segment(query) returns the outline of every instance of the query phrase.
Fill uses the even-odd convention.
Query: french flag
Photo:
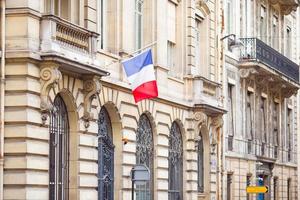
[[[131,85],[132,90],[134,98],[136,103],[144,99],[148,99],[157,97],[158,95],[158,90],[155,76],[153,63],[151,49],[149,49],[135,56],[134,57],[122,62],[126,74],[129,82]]]

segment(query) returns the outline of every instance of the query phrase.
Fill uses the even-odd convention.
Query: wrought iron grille
[[[148,118],[144,113],[140,118],[138,124],[136,139],[136,163],[139,164],[143,164],[149,168],[150,172],[150,181],[143,185],[137,185],[135,191],[136,189],[136,200],[152,200],[153,198],[153,135],[151,126],[150,122]]]
[[[246,61],[253,60],[261,62],[265,64],[271,68],[283,74],[288,78],[293,80],[297,82],[299,82],[299,66],[288,58],[283,55],[262,41],[256,38],[242,38],[240,39],[244,45],[241,49],[240,61]]]
[[[182,194],[182,178],[183,174],[182,167],[183,161],[182,157],[183,153],[182,140],[180,128],[176,122],[173,122],[170,133],[169,140],[169,190],[168,192],[169,200],[181,200],[183,199]]]
[[[98,127],[98,200],[114,200],[114,150],[112,130],[111,121],[108,112],[103,106],[99,114]]]
[[[50,114],[50,125],[49,129],[50,133],[49,150],[49,200],[68,200],[69,198],[68,190],[69,186],[69,125],[67,109],[63,100],[60,95],[57,95],[54,101],[53,105],[53,109]]]
[[[201,132],[199,135],[199,138],[197,146],[198,147],[197,152],[197,168],[198,174],[197,172],[198,178],[198,192],[204,192],[204,146]]]

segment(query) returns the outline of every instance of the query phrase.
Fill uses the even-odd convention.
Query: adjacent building
[[[272,199],[277,200],[281,199],[292,200],[299,199],[298,174],[297,167],[298,163],[297,144],[299,132],[299,100],[298,96],[299,82],[299,15],[299,1],[289,0],[245,0],[241,1],[233,0],[225,0],[223,3],[225,19],[225,34],[234,34],[242,44],[238,49],[232,48],[234,36],[225,41],[225,52],[224,89],[226,108],[228,112],[224,119],[225,151],[224,170],[224,188],[223,199],[231,200],[256,199],[258,195],[247,194],[245,190],[248,185],[266,185],[270,188],[268,193],[259,197],[261,199]]]

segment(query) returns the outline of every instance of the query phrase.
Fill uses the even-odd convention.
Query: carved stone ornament
[[[211,126],[212,126],[216,129],[217,129],[223,126],[223,120],[222,116],[216,116],[218,117],[213,117],[211,122]]]
[[[54,85],[58,83],[58,82],[62,77],[61,72],[59,71],[57,66],[48,66],[43,68],[42,68],[40,72],[41,92],[41,102],[40,106],[41,110],[41,116],[43,125],[45,125],[51,109],[52,109],[52,105],[49,100],[49,97],[48,97],[50,89],[53,88]]]
[[[200,126],[207,124],[208,119],[207,115],[201,112],[196,112],[194,115],[194,119],[196,122],[197,120]]]
[[[256,70],[253,68],[250,68],[246,69],[240,69],[239,72],[241,78],[247,78],[251,75],[253,74],[257,74],[258,73],[257,70]]]
[[[83,79],[85,79],[83,83],[84,101],[84,113],[83,117],[84,125],[86,129],[87,130],[90,125],[90,121],[94,119],[93,113],[91,112],[91,108],[92,102],[100,92],[101,90],[100,78],[96,76],[88,76]]]
[[[218,142],[217,141],[217,129],[222,127],[223,125],[223,120],[222,116],[216,116],[218,117],[213,117],[211,121],[212,131],[212,137],[211,142],[212,152],[210,153],[215,154],[216,154],[215,149],[216,151],[216,146]]]

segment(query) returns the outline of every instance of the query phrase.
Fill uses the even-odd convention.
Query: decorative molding
[[[273,5],[278,5],[282,14],[287,15],[289,15],[292,11],[296,10],[299,5],[299,0],[270,0],[270,3]]]
[[[211,126],[215,127],[213,128],[216,129],[221,128],[223,125],[223,120],[222,116],[215,116],[217,117],[212,117],[211,124]]]
[[[256,69],[252,68],[248,68],[246,69],[240,69],[239,72],[241,78],[247,78],[251,75],[253,74],[257,74],[258,73]]]
[[[209,15],[211,11],[210,10],[208,5],[206,4],[208,4],[208,0],[198,0],[196,3],[196,8],[200,10],[202,13],[204,17],[204,18]]]
[[[41,102],[40,106],[41,112],[41,116],[43,125],[45,125],[50,112],[52,108],[52,105],[49,100],[49,97],[48,97],[50,89],[54,87],[55,83],[56,85],[61,78],[62,80],[62,75],[57,66],[45,66],[47,67],[43,67],[40,72],[41,92],[40,94],[41,98]]]
[[[195,114],[194,112],[194,117],[193,117],[195,121],[197,121],[200,127],[207,124],[208,120],[208,119],[207,115],[202,112],[196,112]]]
[[[217,134],[217,130],[223,126],[223,120],[222,116],[215,116],[217,117],[213,117],[212,116],[210,125],[212,126],[212,131],[213,129],[212,135],[211,146],[212,152],[211,152],[213,155],[216,154],[216,147],[218,143]],[[219,142],[221,142],[220,140]]]
[[[285,98],[290,98],[292,96],[297,94],[298,90],[298,89],[293,88],[289,88],[285,86],[286,87],[282,87],[281,92],[282,97]]]
[[[96,76],[86,76],[85,75],[83,84],[84,102],[84,113],[83,117],[84,125],[86,129],[87,130],[90,125],[90,121],[94,119],[93,113],[91,112],[91,108],[92,102],[100,92],[101,90],[100,77]]]

